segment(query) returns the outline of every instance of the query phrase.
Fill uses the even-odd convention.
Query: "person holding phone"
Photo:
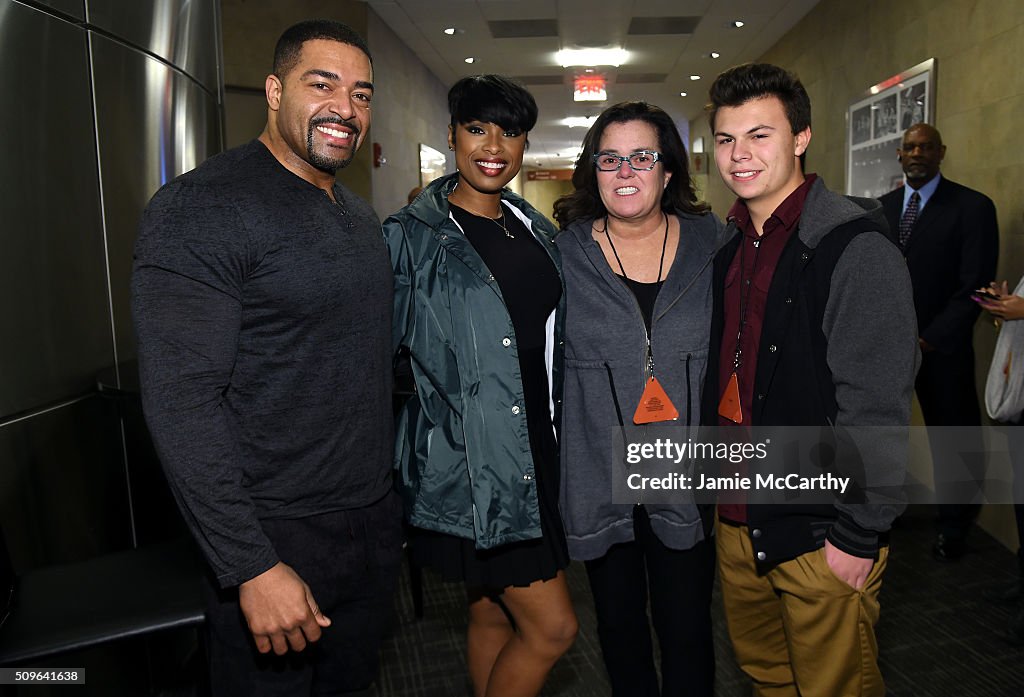
[[[992,282],[988,287],[976,289],[973,299],[1002,325],[986,386],[986,407],[991,418],[1011,425],[1009,432],[1009,449],[1014,476],[1013,486],[1015,523],[1020,543],[1017,553],[1018,577],[1010,586],[993,595],[997,602],[1016,605],[1016,610],[1008,628],[1008,638],[1014,645],[1024,645],[1024,434],[1021,426],[1024,421],[1024,366],[1020,363],[1024,349],[1024,280],[1023,278],[1011,294],[1006,281]]]

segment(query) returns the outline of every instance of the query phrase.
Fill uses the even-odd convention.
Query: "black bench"
[[[15,665],[108,642],[175,628],[201,625],[204,621],[204,603],[202,595],[202,567],[191,540],[181,539],[103,556],[78,563],[39,568],[17,578],[10,615],[0,629],[0,665]]]

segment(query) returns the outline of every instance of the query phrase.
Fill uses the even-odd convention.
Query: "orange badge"
[[[636,425],[675,420],[679,418],[679,413],[656,378],[652,376],[646,386],[633,418]]]
[[[738,386],[738,379],[737,374],[733,372],[725,389],[722,395],[718,409],[719,415],[735,423],[739,424],[743,421],[741,404]]]

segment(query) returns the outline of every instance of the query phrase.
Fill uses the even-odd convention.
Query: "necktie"
[[[915,192],[911,195],[899,225],[899,242],[900,246],[905,248],[910,236],[914,225],[918,216],[920,197],[919,192]]]

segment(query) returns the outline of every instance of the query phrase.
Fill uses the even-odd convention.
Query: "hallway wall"
[[[824,0],[760,59],[796,71],[809,92],[813,108],[813,135],[807,158],[807,170],[821,174],[832,189],[841,190],[845,186],[846,108],[869,86],[931,57],[936,58],[936,124],[949,150],[942,168],[945,175],[989,195],[996,204],[1003,241],[999,274],[1016,278],[1024,271],[1024,180],[1014,175],[1024,160],[1024,151],[1011,145],[1010,135],[1024,106],[1024,71],[1014,69],[1019,48],[1024,45],[1024,3],[1001,0],[946,0],[893,3],[877,0],[854,4],[834,0]],[[727,210],[732,198],[718,176],[710,176],[707,198],[719,214]],[[709,151],[712,146],[707,120],[703,116],[691,122],[693,137],[703,135]]]
[[[447,128],[449,121],[447,105],[447,85],[442,84],[378,16],[369,10],[367,33],[369,44],[375,55],[375,87],[372,141],[380,144],[387,163],[372,169],[372,204],[382,220],[405,205],[409,190],[420,184],[419,143],[427,145],[448,156],[448,172],[454,172],[454,159],[447,147]]]

